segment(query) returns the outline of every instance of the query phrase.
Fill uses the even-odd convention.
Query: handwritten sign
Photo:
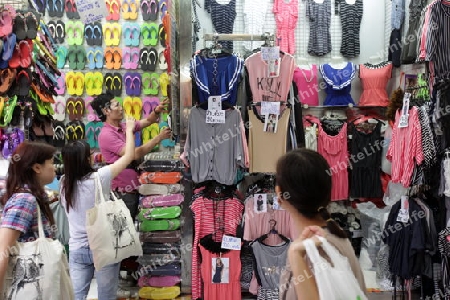
[[[408,127],[409,115],[409,104],[411,95],[410,93],[406,93],[404,94],[402,110],[399,123],[398,126],[398,128],[403,128]]]
[[[261,115],[267,115],[272,114],[279,115],[280,113],[280,102],[268,101],[262,101],[261,104]]]
[[[225,111],[223,110],[207,110],[206,113],[206,123],[210,124],[214,124],[225,123]]]
[[[261,56],[262,60],[269,61],[274,61],[279,59],[280,57],[280,49],[277,45],[276,47],[261,47]]]
[[[106,2],[98,0],[76,0],[77,9],[81,19],[85,24],[100,21],[108,15],[106,8]]]
[[[234,250],[241,250],[241,239],[239,238],[234,237],[225,235],[223,235],[221,246],[221,248],[225,249]]]

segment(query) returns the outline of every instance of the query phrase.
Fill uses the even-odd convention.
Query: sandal
[[[103,74],[100,72],[94,72],[93,74],[93,78],[94,82],[93,89],[92,91],[93,95],[99,95],[102,93],[103,85]]]
[[[121,96],[122,92],[122,75],[119,73],[114,73],[113,79],[114,95],[115,96]]]
[[[142,109],[142,101],[141,99],[137,97],[133,97],[132,100],[133,113],[133,117],[135,120],[139,120],[141,119]]]
[[[123,106],[124,112],[126,117],[132,117],[133,115],[133,101],[132,97],[125,97],[123,101]]]
[[[167,73],[163,73],[160,75],[159,82],[161,88],[161,92],[162,96],[167,97],[168,93],[168,91],[167,90],[170,83],[169,75]]]

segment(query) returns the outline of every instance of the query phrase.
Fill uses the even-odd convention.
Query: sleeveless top
[[[294,71],[293,79],[296,84],[298,89],[299,99],[302,104],[307,104],[313,106],[318,106],[319,102],[318,87],[317,89],[318,79],[317,77],[318,73],[317,66],[312,64],[311,69],[304,69],[300,67],[296,67]]]
[[[215,30],[218,33],[230,34],[233,33],[234,22],[236,17],[236,0],[231,0],[226,4],[221,4],[214,0],[205,0],[205,8],[211,15],[212,22]],[[219,41],[220,44],[227,49],[233,50],[233,41]]]
[[[326,64],[320,65],[320,71],[324,80],[326,84],[326,88],[325,91],[327,95],[324,102],[324,106],[337,106],[341,105],[346,106],[350,104],[356,105],[350,94],[351,88],[351,83],[355,76],[356,71],[356,67],[352,62],[348,62],[346,66],[342,69],[337,69],[333,68],[330,64]]]
[[[359,102],[359,106],[388,106],[389,102],[389,98],[386,91],[386,87],[388,82],[391,77],[392,69],[392,64],[390,63],[385,66],[377,68],[378,67],[371,68],[365,65],[360,65],[360,75],[363,91]]]

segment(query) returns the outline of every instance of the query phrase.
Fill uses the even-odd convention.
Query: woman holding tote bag
[[[324,300],[346,299],[350,300],[367,299],[363,275],[352,246],[345,233],[331,217],[326,207],[330,204],[332,183],[331,177],[328,173],[330,167],[325,159],[317,152],[303,148],[290,151],[278,160],[276,172],[276,190],[279,206],[288,211],[296,226],[302,234],[292,242],[288,251],[287,264],[281,275],[279,295],[279,300],[315,300],[319,299]],[[347,279],[344,283],[340,284],[343,279]]]
[[[86,299],[94,272],[98,285],[98,300],[116,300],[118,287],[120,262],[107,265],[97,271],[94,267],[93,254],[90,248],[86,227],[86,212],[95,206],[96,185],[95,181],[99,179],[105,199],[109,199],[111,190],[111,181],[134,160],[135,141],[133,131],[136,122],[132,119],[127,119],[126,128],[122,128],[126,133],[126,143],[123,156],[113,164],[102,167],[96,173],[92,167],[92,160],[90,146],[84,141],[76,141],[66,145],[62,151],[63,162],[65,167],[65,174],[61,180],[61,202],[67,213],[69,224],[70,237],[69,244],[69,259],[70,273],[74,288],[76,300]]]
[[[59,241],[54,239],[57,230],[53,216],[44,187],[53,181],[55,176],[55,169],[53,163],[53,157],[56,149],[48,144],[35,142],[23,142],[15,150],[10,161],[6,183],[6,193],[1,200],[4,207],[0,232],[0,299],[16,300],[29,299],[52,300],[73,299],[73,289],[69,277],[67,260],[63,245]]]

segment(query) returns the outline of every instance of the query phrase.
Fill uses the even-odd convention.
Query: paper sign
[[[98,0],[75,0],[80,18],[85,24],[100,21],[108,15],[106,7],[106,2]]]
[[[396,220],[399,222],[406,223],[409,221],[409,201],[407,196],[402,196],[401,199],[401,207],[400,209]]]
[[[241,239],[239,238],[234,237],[225,235],[223,235],[222,241],[221,248],[225,249],[234,250],[241,250]]]
[[[262,60],[269,61],[274,61],[279,59],[280,57],[280,48],[277,46],[273,47],[261,47],[261,56]]]
[[[208,110],[222,110],[222,107],[221,96],[212,96],[208,97]]]
[[[280,113],[280,102],[264,101],[262,101],[261,104],[261,115],[267,115],[272,114],[279,115]]]
[[[207,110],[206,113],[206,123],[212,124],[225,123],[225,111],[223,110]]]
[[[411,96],[411,94],[410,93],[406,93],[404,94],[402,110],[398,126],[398,128],[403,128],[408,127],[409,111],[409,100]]]

